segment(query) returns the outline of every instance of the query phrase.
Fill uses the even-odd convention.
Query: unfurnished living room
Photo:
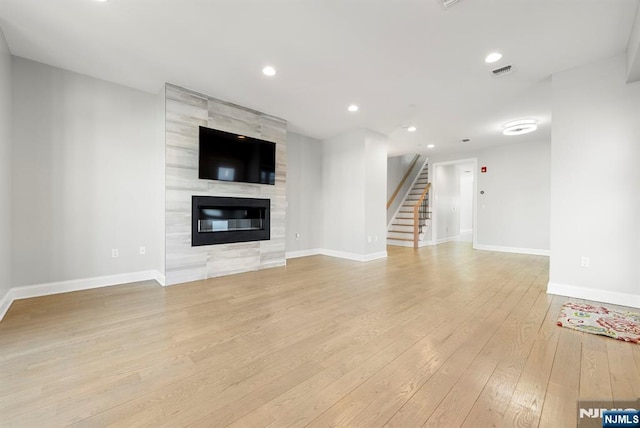
[[[179,0],[0,0],[0,427],[226,427],[640,427],[640,0]]]

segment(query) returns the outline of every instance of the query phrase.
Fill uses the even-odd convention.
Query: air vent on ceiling
[[[442,5],[445,8],[447,8],[460,1],[461,0],[438,0]]]
[[[463,139],[460,141],[463,143],[469,143],[471,140],[467,138]]]
[[[505,75],[510,73],[514,71],[512,65],[507,65],[502,67],[492,70],[493,75],[497,77]]]

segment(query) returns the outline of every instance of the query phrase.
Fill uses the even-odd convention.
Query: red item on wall
[[[481,173],[485,173],[487,172],[487,168],[486,166],[482,166],[481,169]]]

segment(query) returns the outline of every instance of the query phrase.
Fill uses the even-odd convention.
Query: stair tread
[[[413,240],[414,239],[406,238],[388,238],[386,239],[392,240],[403,241],[407,241],[412,242]]]

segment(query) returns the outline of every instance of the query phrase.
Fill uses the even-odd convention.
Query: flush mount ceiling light
[[[528,133],[533,132],[537,129],[537,121],[533,119],[525,119],[513,121],[503,125],[503,134],[508,136],[515,135],[520,135]]]
[[[263,74],[267,76],[271,77],[276,75],[276,71],[274,67],[272,66],[265,66],[262,70]]]
[[[431,144],[427,145],[427,148],[433,148],[436,146],[434,144]]]
[[[461,0],[439,0],[439,1],[445,9],[451,6]]]
[[[407,129],[408,132],[414,132],[418,129],[414,126],[409,126]]]
[[[487,63],[494,63],[498,61],[502,58],[502,54],[497,52],[493,52],[486,56],[485,61]]]
[[[360,109],[359,108],[357,105],[353,104],[348,106],[348,111],[351,112],[356,112]]]

